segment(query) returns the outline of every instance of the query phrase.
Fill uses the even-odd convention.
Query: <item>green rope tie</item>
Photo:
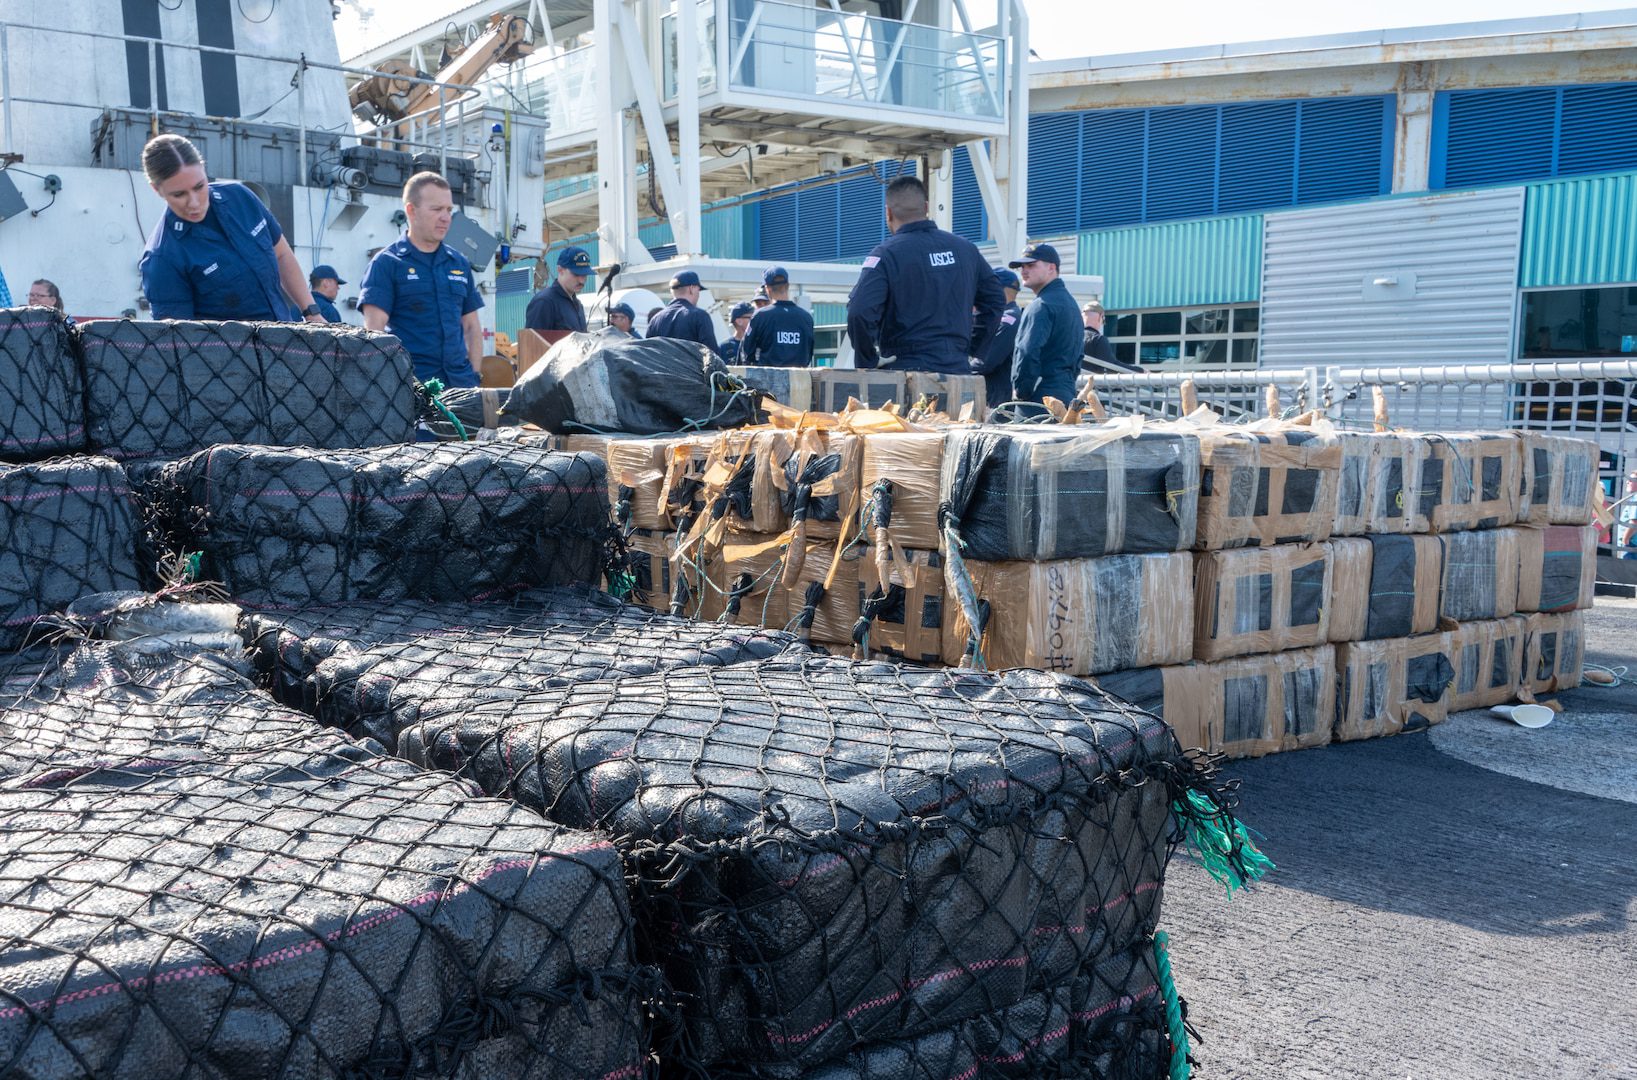
[[[182,583],[191,584],[199,580],[201,570],[202,552],[193,552],[185,555],[182,562]]]
[[[1169,939],[1165,932],[1157,931],[1154,935],[1154,950],[1159,984],[1164,998],[1167,1026],[1172,1050],[1169,1071],[1169,1080],[1188,1080],[1190,1073],[1188,1058],[1190,1048],[1187,1031],[1182,1012],[1180,997],[1175,985],[1168,950]]]
[[[441,380],[434,378],[423,384],[431,402],[453,426],[458,436],[460,441],[468,441],[469,437],[466,430],[458,417],[441,402],[440,397],[445,387]]]
[[[1256,847],[1242,823],[1197,790],[1189,790],[1182,798],[1173,803],[1172,810],[1183,827],[1185,843],[1210,875],[1225,887],[1230,898],[1236,890],[1262,879],[1268,871],[1276,869],[1275,864]]]
[[[636,576],[629,572],[616,572],[609,575],[609,593],[618,599],[625,600],[631,596],[635,589],[637,582]]]

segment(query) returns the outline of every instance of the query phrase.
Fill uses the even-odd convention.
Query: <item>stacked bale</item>
[[[86,449],[83,375],[68,326],[60,313],[42,306],[0,310],[0,461],[32,460]]]

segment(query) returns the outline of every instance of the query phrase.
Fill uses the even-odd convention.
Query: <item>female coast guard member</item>
[[[277,221],[252,191],[237,182],[208,182],[203,158],[189,139],[166,133],[147,142],[142,157],[144,172],[153,189],[165,200],[168,208],[149,240],[139,266],[144,290],[155,319],[180,319],[325,322],[299,264]]]

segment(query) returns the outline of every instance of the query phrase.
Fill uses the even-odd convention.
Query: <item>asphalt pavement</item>
[[[1560,695],[1566,711],[1548,727],[1531,732],[1483,713],[1463,714],[1428,732],[1229,763],[1225,774],[1242,780],[1242,819],[1258,831],[1278,868],[1264,883],[1231,899],[1187,857],[1172,862],[1160,925],[1171,934],[1175,978],[1203,1040],[1195,1049],[1199,1077],[1453,1080],[1472,1078],[1637,1078],[1637,687],[1583,688]],[[1600,600],[1588,623],[1588,661],[1637,670],[1637,602]]]

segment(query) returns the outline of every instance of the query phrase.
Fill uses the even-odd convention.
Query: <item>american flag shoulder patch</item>
[[[865,258],[862,264],[863,269],[872,269],[879,265],[880,260],[879,256],[872,255]]]

